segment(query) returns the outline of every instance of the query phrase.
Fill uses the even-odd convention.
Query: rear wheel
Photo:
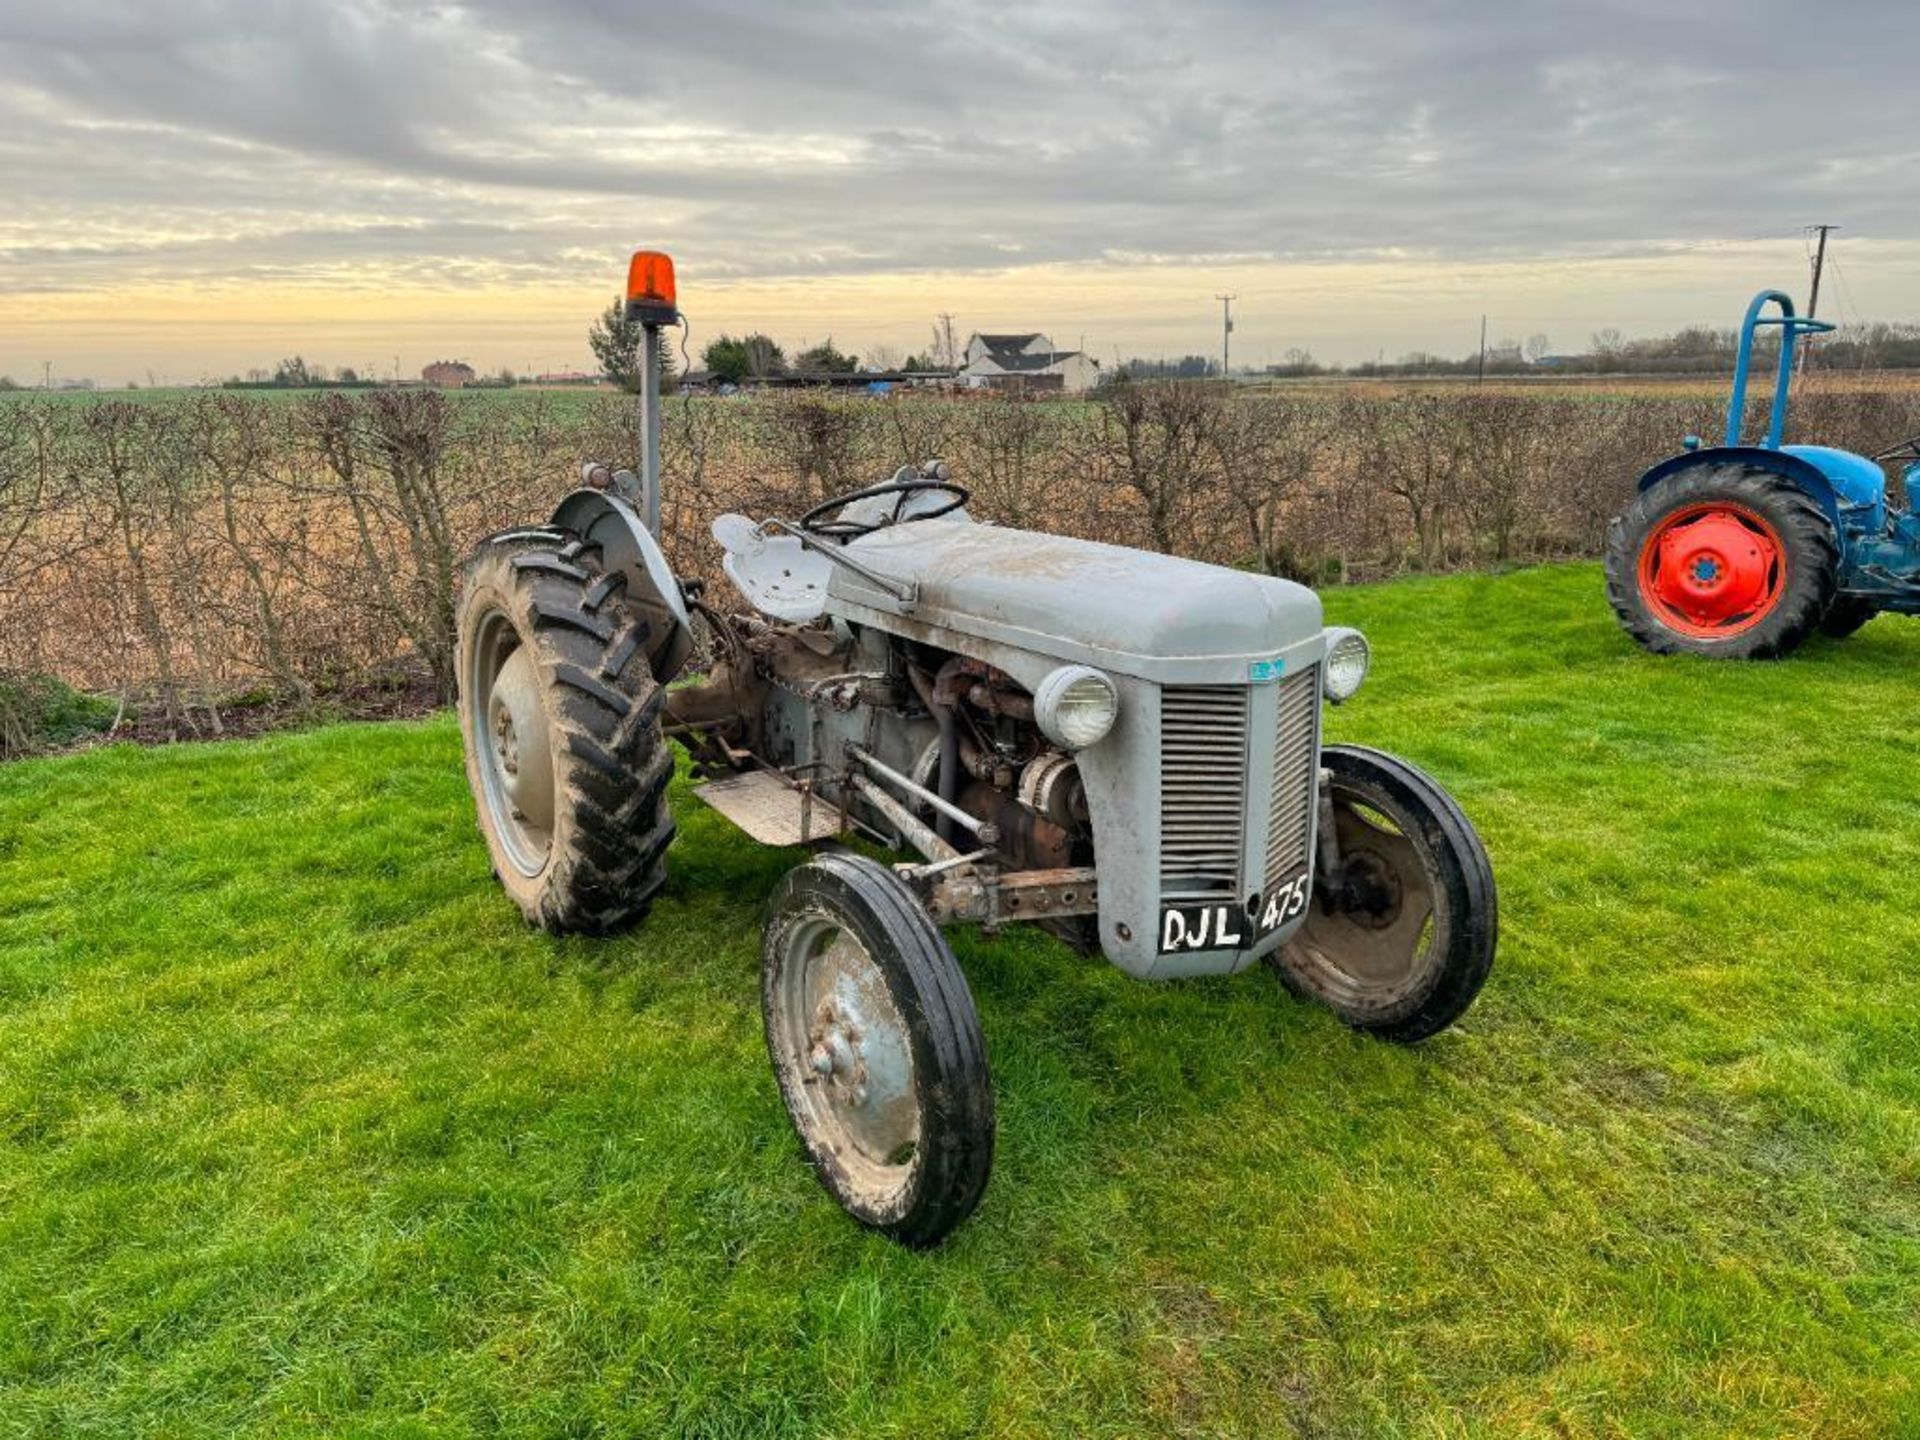
[[[1625,630],[1643,646],[1657,653],[1686,652],[1722,658],[1776,659],[1793,651],[1821,621],[1833,599],[1838,557],[1832,526],[1814,498],[1789,480],[1767,472],[1715,466],[1680,472],[1642,492],[1609,528],[1606,566],[1608,595]]]
[[[1471,1005],[1488,976],[1497,944],[1497,900],[1490,862],[1473,826],[1448,793],[1413,765],[1380,751],[1358,746],[1327,746],[1322,753],[1341,864],[1339,874],[1317,874],[1306,922],[1268,962],[1293,992],[1325,1004],[1351,1026],[1400,1043],[1422,1040],[1452,1024]]]
[[[854,1219],[912,1247],[937,1244],[978,1206],[992,1166],[995,1110],[977,1013],[958,963],[916,896],[886,868],[854,853],[830,852],[787,873],[773,895],[763,941],[763,1013],[768,1049],[786,1107],[820,1181]]]
[[[665,797],[674,762],[660,731],[661,691],[648,668],[648,621],[625,603],[623,575],[603,572],[598,547],[560,531],[525,531],[485,541],[466,567],[458,625],[459,708],[469,780],[496,875],[529,920],[554,933],[608,933],[640,918],[664,882],[663,856],[675,832]]]

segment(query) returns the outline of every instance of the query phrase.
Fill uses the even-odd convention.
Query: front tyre
[[[1832,524],[1813,497],[1788,479],[1768,472],[1721,465],[1682,471],[1644,490],[1609,527],[1606,562],[1608,597],[1626,633],[1654,653],[1684,652],[1719,658],[1768,659],[1789,655],[1821,622],[1834,598],[1838,555]]]
[[[819,1180],[853,1219],[913,1248],[933,1247],[975,1209],[992,1166],[995,1130],[993,1099],[977,1012],[957,961],[913,892],[884,866],[853,853],[829,852],[788,872],[773,894],[763,941],[763,1014],[767,1045],[784,1102]]]
[[[665,796],[674,761],[659,728],[663,693],[648,668],[648,621],[625,601],[623,575],[603,570],[599,547],[564,532],[529,529],[484,541],[466,567],[458,624],[459,709],[467,772],[495,873],[528,920],[553,933],[607,934],[639,919],[664,882],[664,854],[675,833]]]
[[[1850,637],[1879,612],[1879,608],[1871,600],[1855,595],[1841,594],[1834,599],[1820,623],[1821,633],[1829,638],[1840,639]]]
[[[1444,1030],[1469,1008],[1488,976],[1497,944],[1496,890],[1489,860],[1473,826],[1450,795],[1416,767],[1381,751],[1359,746],[1327,746],[1322,755],[1341,863],[1338,874],[1319,873],[1305,923],[1269,962],[1293,992],[1327,1005],[1347,1024],[1383,1038],[1410,1044]]]

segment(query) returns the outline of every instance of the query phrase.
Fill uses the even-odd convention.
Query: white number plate
[[[1167,906],[1161,911],[1159,954],[1212,950],[1236,950],[1248,948],[1304,913],[1311,894],[1311,870],[1305,870],[1278,885],[1261,898],[1257,912],[1250,914],[1240,903]]]

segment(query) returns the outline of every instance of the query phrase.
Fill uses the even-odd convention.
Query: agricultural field
[[[1362,625],[1376,644],[1375,678],[1332,722],[1332,738],[1389,746],[1436,772],[1482,828],[1500,878],[1502,947],[1491,983],[1462,1026],[1410,1051],[1358,1038],[1266,976],[1147,986],[1032,933],[954,937],[983,1012],[1000,1105],[1000,1162],[982,1211],[935,1254],[909,1254],[850,1225],[806,1170],[764,1058],[755,991],[759,904],[793,854],[755,850],[679,788],[669,891],[639,930],[617,939],[555,941],[525,928],[489,878],[449,720],[326,728],[237,744],[108,749],[0,769],[0,1416],[4,1435],[727,1435],[1883,1436],[1920,1430],[1920,1058],[1920,932],[1905,882],[1920,864],[1908,702],[1920,628],[1890,617],[1771,667],[1649,658],[1619,635],[1586,564],[1400,581],[1329,592],[1329,619]]]

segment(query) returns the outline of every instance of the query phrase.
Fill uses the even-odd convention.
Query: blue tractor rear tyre
[[[1606,563],[1607,595],[1625,631],[1652,653],[1689,653],[1713,658],[1776,659],[1791,653],[1820,625],[1835,597],[1839,552],[1833,525],[1816,499],[1788,477],[1765,470],[1722,464],[1680,470],[1646,488],[1608,528]]]

